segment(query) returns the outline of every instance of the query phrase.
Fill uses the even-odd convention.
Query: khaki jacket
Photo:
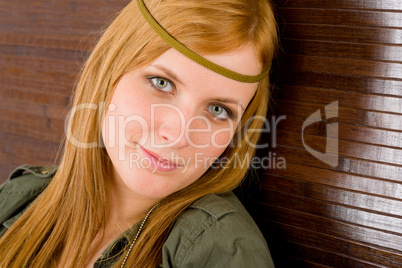
[[[234,194],[230,192],[224,194],[214,195],[208,195],[194,202],[178,219],[162,249],[162,263],[158,266],[165,268],[170,267],[191,268],[206,267],[210,268],[221,267],[239,268],[244,267],[251,268],[274,267],[272,259],[265,240],[251,217]],[[13,171],[7,181],[0,186],[0,238],[22,214],[27,207],[46,187],[56,172],[58,167],[49,167],[25,165]],[[129,242],[129,238],[133,238],[138,230],[140,223],[136,223],[133,227],[126,231],[107,247],[93,267],[111,267],[121,251]]]

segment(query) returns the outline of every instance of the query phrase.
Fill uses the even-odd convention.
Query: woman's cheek
[[[224,128],[218,129],[214,131],[212,136],[211,137],[211,144],[218,149],[225,150],[229,145],[230,147],[231,140],[233,136],[234,132],[233,128],[230,128],[226,127]]]
[[[147,113],[146,109],[138,111],[132,111],[125,115],[124,121],[119,128],[119,131],[125,133],[125,136],[129,142],[137,142],[141,141],[140,144],[144,145],[149,137],[149,131],[151,127],[151,122],[150,117]],[[124,119],[122,118],[119,120],[121,121]]]

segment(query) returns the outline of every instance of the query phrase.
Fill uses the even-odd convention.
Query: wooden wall
[[[262,142],[270,142],[270,148],[259,152],[259,156],[271,156],[271,161],[285,159],[286,168],[272,167],[260,172],[262,179],[262,191],[251,197],[253,214],[257,219],[269,243],[277,267],[402,267],[402,261],[402,104],[402,2],[398,0],[274,0],[277,7],[283,51],[276,62],[276,70],[273,75],[275,86],[272,116],[287,118],[278,122],[277,134],[266,133]],[[3,181],[12,169],[24,163],[53,164],[63,131],[64,116],[79,68],[99,32],[129,0],[78,1],[24,0],[0,0],[0,177]],[[326,124],[337,124],[339,131],[339,164],[334,168],[312,156],[302,143],[302,126],[309,116],[318,110],[325,115],[325,106],[338,100],[338,116],[306,127],[304,133],[305,144],[318,151],[326,152]],[[277,137],[277,146],[272,146],[272,137]],[[330,134],[331,141],[336,138],[333,130]]]
[[[277,131],[278,145],[260,155],[276,152],[276,159],[283,157],[286,161],[286,170],[275,167],[266,168],[263,174],[263,187],[254,206],[278,267],[402,267],[402,0],[379,1],[359,0],[276,0],[283,52],[277,61],[277,69],[273,76],[275,84],[273,108],[276,119],[283,114],[287,118],[279,122]],[[324,120],[304,128],[304,142],[317,151],[325,152],[327,124],[339,124],[339,165],[333,167],[312,156],[306,149],[302,141],[302,124],[318,109]],[[325,121],[325,105],[338,101],[338,116]],[[335,132],[329,131],[330,140],[334,140]]]
[[[20,0],[0,0],[0,177],[0,181],[4,180],[15,167],[26,163],[50,165],[54,163],[62,136],[64,132],[64,120],[70,98],[79,69],[100,31],[106,27],[117,12],[123,8],[129,1],[125,0],[106,0],[102,1],[86,0],[77,1],[73,0],[63,1],[41,0],[36,1]]]

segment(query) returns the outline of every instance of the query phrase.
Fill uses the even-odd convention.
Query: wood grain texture
[[[398,11],[402,10],[402,3],[398,0],[386,0],[382,1],[372,0],[361,1],[349,0],[336,1],[330,0],[275,0],[274,3],[279,7],[296,7],[302,9],[311,9],[315,8],[326,9],[342,9],[365,10],[393,11]]]
[[[68,111],[68,106],[77,76],[83,62],[88,56],[90,51],[100,34],[116,15],[129,1],[125,0],[101,1],[86,0],[82,1],[58,1],[42,0],[36,1],[18,0],[14,1],[0,0],[0,182],[4,181],[12,170],[18,166],[26,163],[48,165],[55,163],[57,154],[64,132],[64,119]]]
[[[274,85],[271,113],[275,118],[283,117],[274,133],[270,132],[262,141],[271,141],[276,132],[275,143],[265,150],[260,150],[257,156],[286,160],[286,168],[271,166],[261,168],[259,174],[262,182],[261,191],[256,191],[253,200],[249,206],[266,236],[277,267],[402,267],[402,261],[402,56],[402,1],[392,0],[387,1],[347,0],[334,1],[300,0],[274,0],[281,34],[281,50],[272,78]],[[337,166],[331,166],[318,159],[308,151],[305,146],[325,154],[327,142],[338,139],[337,147],[339,157]],[[338,101],[338,115],[325,120],[325,105]],[[303,123],[318,110],[322,120],[303,128]],[[326,126],[337,123],[338,131],[328,131]]]

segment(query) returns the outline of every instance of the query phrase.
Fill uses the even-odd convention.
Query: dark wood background
[[[272,77],[275,86],[271,115],[287,117],[278,123],[277,146],[259,152],[260,156],[282,157],[286,162],[286,169],[271,167],[259,172],[262,184],[260,192],[249,196],[252,211],[267,239],[277,267],[402,267],[402,19],[402,0],[275,0],[283,50],[275,63],[276,67]],[[77,74],[96,37],[128,0],[112,0],[106,1],[84,0],[54,1],[0,0],[0,177],[3,181],[15,167],[25,163],[50,165],[54,163],[62,135],[67,107]],[[339,164],[334,168],[314,157],[305,149],[301,137],[303,123],[311,114],[338,100],[340,116],[305,128],[305,142],[314,149],[325,153],[326,135],[326,124],[338,123],[339,129]],[[263,140],[272,141],[272,133],[267,133]]]
[[[112,0],[106,1],[84,0],[77,1],[73,0],[64,1],[42,0],[37,1],[19,0],[0,0],[0,156],[0,177],[4,180],[15,167],[25,163],[50,165],[54,163],[64,131],[64,121],[72,90],[76,81],[77,75],[82,64],[100,33],[129,1],[125,0]]]
[[[277,69],[273,76],[275,82],[273,114],[277,116],[286,115],[286,119],[278,124],[278,147],[269,149],[287,160],[287,169],[268,168],[262,173],[262,191],[252,206],[260,218],[259,222],[268,240],[277,267],[402,267],[402,78],[402,0],[381,1],[373,0],[288,0],[276,0],[283,51],[277,61]],[[339,117],[311,125],[305,129],[305,140],[308,145],[320,151],[325,152],[326,123],[339,123],[339,165],[334,168],[317,159],[307,152],[301,140],[302,123],[312,114],[337,100],[339,107]]]

